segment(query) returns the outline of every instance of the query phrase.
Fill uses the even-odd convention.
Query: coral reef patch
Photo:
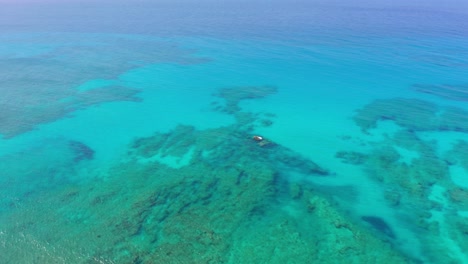
[[[254,263],[258,262],[283,263],[293,260],[298,263],[314,262],[319,263],[345,263],[350,258],[359,263],[371,262],[388,263],[413,263],[389,244],[378,238],[371,232],[347,219],[331,202],[311,188],[286,181],[287,172],[291,169],[322,174],[324,170],[315,165],[310,168],[294,168],[302,161],[290,162],[297,157],[289,150],[277,145],[272,150],[285,153],[274,154],[229,128],[197,130],[187,126],[179,126],[172,132],[135,140],[123,162],[117,164],[108,172],[111,178],[82,185],[72,185],[62,190],[41,196],[39,205],[22,205],[27,207],[9,214],[7,223],[16,223],[4,227],[0,238],[4,247],[3,259],[17,258],[14,248],[27,249],[28,253],[21,255],[25,263],[37,255],[50,263],[62,260],[66,262],[87,261],[99,261],[103,263]],[[195,148],[190,164],[176,169],[159,162],[142,162],[154,154],[157,149],[168,155],[177,155]],[[44,243],[57,250],[46,255],[36,245]],[[9,235],[18,232],[26,233],[23,240],[10,240]],[[179,142],[175,146],[169,142]]]
[[[368,158],[366,154],[361,153],[353,151],[338,151],[335,156],[336,157],[342,160],[344,163],[356,165],[360,165],[364,163],[367,159]]]
[[[18,107],[18,103],[14,100],[4,104],[0,104],[0,133],[5,138],[10,138],[33,129],[39,124],[51,122],[61,118],[69,116],[73,112],[90,106],[108,102],[123,101],[130,101],[137,102],[141,100],[136,96],[140,90],[124,87],[106,87],[82,92],[76,92],[71,91],[66,93],[51,95],[47,94],[45,95],[37,94],[43,92],[36,91],[27,96],[20,96],[24,102],[22,107]],[[5,100],[9,100],[10,96],[6,96]],[[42,99],[36,99],[42,97],[44,101],[39,101]],[[45,106],[43,102],[47,102]]]
[[[354,121],[365,131],[376,127],[378,121],[390,120],[407,129],[413,131],[453,131],[468,132],[468,112],[462,109],[454,107],[440,107],[433,103],[417,99],[397,98],[392,99],[384,99],[376,100],[360,109],[354,117]]]
[[[415,99],[395,98],[396,99],[376,100],[357,111],[354,121],[366,133],[377,133],[380,122],[393,122],[398,125],[399,130],[393,133],[388,133],[380,140],[372,142],[370,151],[366,152],[366,159],[360,163],[364,171],[375,181],[384,187],[384,197],[389,206],[393,207],[401,222],[410,229],[418,231],[417,239],[422,252],[449,252],[443,255],[426,254],[424,261],[430,263],[464,263],[468,258],[464,252],[468,252],[468,239],[466,235],[466,226],[461,224],[460,215],[468,209],[466,201],[468,189],[458,186],[451,176],[451,167],[458,166],[468,169],[468,142],[459,139],[446,150],[440,150],[438,141],[425,139],[424,133],[468,133],[468,112],[459,108],[439,106],[433,103]],[[362,219],[390,237],[399,237],[388,222],[379,217],[373,216],[363,216]],[[337,157],[346,162],[354,159],[351,151],[344,150],[337,153]],[[417,153],[409,158],[407,153]]]
[[[262,135],[270,144],[260,145],[252,137],[256,114],[242,111],[238,104],[239,100],[250,99],[252,95],[235,96],[238,103],[233,103],[234,115],[247,118],[236,118],[236,123],[229,126],[201,130],[189,125],[181,125],[166,133],[157,132],[151,136],[136,139],[129,144],[127,153],[105,173],[108,177],[97,177],[94,182],[69,184],[58,190],[37,195],[21,205],[21,210],[13,210],[0,218],[5,224],[0,235],[2,258],[7,261],[55,263],[59,262],[78,263],[308,263],[416,263],[413,259],[395,249],[393,245],[362,225],[356,223],[337,207],[333,200],[317,191],[310,185],[288,180],[291,173],[302,174],[308,177],[323,177],[330,174],[329,170]],[[180,167],[166,161],[169,157],[186,161]],[[19,232],[24,234],[19,240],[14,235]],[[247,91],[243,87],[238,93],[243,94]],[[19,255],[18,248],[27,253]],[[373,224],[383,229],[384,225]],[[239,94],[233,90],[228,94]]]
[[[214,95],[225,100],[225,106],[219,110],[226,112],[226,113],[230,114],[234,114],[240,110],[239,104],[240,101],[248,99],[256,99],[265,97],[276,93],[278,88],[274,86],[270,86],[264,85],[266,86],[252,86],[230,87],[220,89],[218,93]]]
[[[362,219],[371,225],[375,228],[380,231],[386,235],[391,238],[395,238],[395,235],[393,231],[390,227],[382,218],[373,216],[363,216]]]
[[[33,197],[39,193],[56,189],[76,181],[76,171],[78,163],[82,163],[87,160],[93,159],[94,155],[94,151],[90,147],[79,141],[71,141],[59,138],[57,139],[48,139],[38,143],[34,146],[18,152],[0,156],[0,187],[4,190],[1,195],[0,204],[0,211],[6,210],[10,208],[14,208],[18,206],[30,197]]]
[[[85,144],[81,142],[73,140],[70,140],[68,144],[72,150],[75,154],[74,161],[78,162],[84,160],[90,160],[94,158],[95,151],[91,148]]]
[[[69,116],[73,112],[90,106],[108,102],[121,101],[139,101],[137,94],[140,90],[122,85],[115,85],[82,91],[76,88],[88,81],[97,79],[114,80],[119,74],[136,67],[154,63],[168,62],[180,64],[204,63],[207,59],[194,57],[193,52],[162,41],[126,38],[127,37],[106,36],[96,39],[96,43],[88,43],[82,35],[65,34],[59,38],[55,35],[51,37],[46,34],[38,34],[32,38],[11,40],[11,45],[18,44],[28,46],[30,42],[50,47],[41,53],[15,57],[14,52],[0,56],[0,80],[2,84],[0,88],[0,133],[5,138],[10,138],[33,129],[40,124],[52,122],[58,119]]]
[[[468,84],[462,85],[455,85],[445,84],[439,85],[417,84],[412,85],[412,89],[418,92],[429,94],[443,98],[451,100],[462,101],[468,101]]]

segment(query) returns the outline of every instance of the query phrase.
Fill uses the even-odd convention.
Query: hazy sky
[[[442,32],[455,31],[464,35],[468,34],[468,20],[466,14],[468,10],[468,0],[300,0],[99,0],[0,0],[0,30],[38,30],[116,32],[153,33],[169,32],[198,33],[237,33],[242,34],[256,30],[257,34],[281,32],[304,31],[311,29],[341,29],[356,32],[373,30],[379,32],[397,33],[406,30],[417,32]]]
[[[78,3],[90,3],[99,5],[101,3],[112,3],[115,5],[123,4],[128,5],[145,2],[155,4],[161,3],[186,4],[190,3],[192,4],[207,3],[211,2],[216,4],[237,3],[261,2],[265,4],[278,3],[282,3],[290,5],[296,4],[300,2],[304,3],[347,6],[358,6],[381,7],[411,7],[432,8],[436,7],[442,9],[448,9],[461,12],[468,12],[468,0],[394,0],[390,1],[386,0],[309,0],[171,0],[100,0],[0,0],[0,3],[5,4],[22,4],[26,3],[35,4],[55,4]]]

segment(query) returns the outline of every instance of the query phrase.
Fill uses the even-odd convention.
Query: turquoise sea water
[[[257,1],[251,2],[212,2],[58,3],[2,3],[0,23],[0,263],[468,263],[468,67],[468,8],[461,2],[366,3]],[[262,142],[252,139],[256,135],[263,136]]]

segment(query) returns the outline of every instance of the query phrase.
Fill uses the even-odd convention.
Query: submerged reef
[[[0,212],[9,209],[18,207],[22,203],[30,197],[33,197],[39,193],[46,191],[50,191],[65,184],[69,184],[76,181],[75,174],[78,165],[84,161],[93,159],[94,155],[94,151],[90,147],[79,141],[72,141],[60,139],[48,139],[38,143],[34,146],[11,154],[0,156],[0,188],[4,190],[0,196]]]
[[[412,89],[418,92],[429,94],[447,99],[451,100],[462,101],[468,101],[468,84],[460,85],[453,85],[445,84],[439,85],[417,84],[412,85]]]
[[[375,228],[382,232],[391,238],[395,238],[395,235],[393,231],[390,227],[382,218],[373,216],[363,216],[362,219],[367,222]]]
[[[70,92],[66,94],[57,94],[50,97],[49,93],[43,94],[38,94],[38,92],[33,92],[29,95],[16,95],[25,101],[26,105],[18,106],[18,102],[14,100],[4,104],[0,104],[0,133],[5,138],[10,138],[33,129],[39,124],[51,122],[61,118],[66,117],[76,111],[90,106],[108,102],[121,101],[130,101],[137,102],[142,100],[136,96],[140,90],[124,87],[112,86],[74,93]],[[29,100],[34,100],[34,102],[29,102]],[[5,100],[10,97],[6,96]],[[42,104],[48,101],[45,105]]]
[[[468,111],[459,108],[451,107],[440,107],[433,103],[417,99],[396,98],[392,99],[386,99],[376,100],[360,109],[354,117],[354,121],[365,131],[376,127],[378,121],[390,120],[407,129],[413,131],[453,131],[468,132]]]
[[[370,149],[366,151],[366,159],[353,163],[355,159],[352,151],[343,150],[337,153],[337,157],[341,158],[343,162],[361,166],[366,173],[383,187],[385,200],[394,210],[401,222],[410,230],[417,232],[417,240],[412,247],[420,247],[423,254],[423,261],[429,263],[463,263],[468,261],[468,238],[466,234],[466,225],[460,224],[464,218],[460,216],[468,209],[468,189],[457,185],[453,180],[451,174],[452,166],[460,166],[466,170],[468,169],[468,143],[461,140],[452,145],[448,151],[442,151],[436,139],[426,140],[422,135],[427,132],[443,134],[449,130],[468,134],[468,112],[460,108],[448,107],[441,107],[433,103],[415,99],[395,98],[396,99],[376,100],[358,110],[354,118],[355,122],[366,134],[385,133],[381,140],[373,141]],[[392,227],[379,218],[365,216],[364,220],[390,237],[398,235]],[[379,122],[394,122],[399,128],[396,132],[388,133],[379,130]],[[446,254],[433,254],[427,252],[446,252]]]
[[[335,156],[335,157],[340,159],[343,161],[342,162],[355,165],[360,165],[364,163],[367,159],[368,158],[366,154],[361,153],[354,151],[338,151]]]
[[[230,127],[198,131],[194,127],[188,126],[178,126],[175,130],[170,133],[164,134],[157,134],[151,137],[138,139],[132,146],[134,148],[129,152],[148,159],[155,155],[159,155],[162,157],[170,156],[180,158],[190,151],[192,162],[202,161],[215,167],[224,166],[228,167],[233,166],[234,168],[239,161],[264,162],[269,164],[269,161],[276,161],[269,166],[279,173],[282,171],[293,171],[308,175],[327,176],[329,172],[312,161],[305,158],[287,148],[272,142],[266,145],[259,145],[251,138],[251,134],[241,130],[237,131]]]
[[[129,144],[127,153],[105,173],[106,177],[98,177],[91,183],[71,184],[57,191],[45,193],[22,205],[21,210],[15,210],[4,216],[4,225],[0,234],[1,252],[4,260],[27,263],[33,261],[45,263],[67,262],[72,263],[336,263],[416,263],[364,226],[357,224],[338,209],[335,203],[309,185],[287,179],[293,173],[309,177],[327,177],[331,172],[316,163],[265,137],[270,143],[262,146],[252,139],[252,128],[256,114],[244,112],[235,103],[236,115],[250,117],[244,119],[236,118],[236,123],[229,126],[201,130],[189,125],[179,125],[169,132],[136,139]],[[374,227],[385,228],[378,220],[374,220]],[[20,239],[16,236],[19,232],[23,234]]]
[[[212,110],[228,114],[233,115],[236,120],[236,124],[237,128],[246,131],[250,131],[258,127],[267,127],[272,126],[275,115],[271,113],[257,113],[242,111],[239,105],[243,100],[260,99],[275,94],[277,91],[277,87],[265,85],[263,86],[250,86],[228,87],[222,88],[216,93],[212,95],[223,100],[221,102],[215,101],[211,103]]]
[[[68,144],[71,149],[74,153],[75,154],[74,161],[78,162],[79,161],[86,160],[90,160],[94,158],[95,151],[91,148],[85,144],[81,142],[73,140],[70,140]]]
[[[137,39],[111,35],[102,37],[68,34],[55,34],[51,37],[47,34],[37,34],[33,37],[23,38],[16,38],[7,44],[27,47],[42,44],[50,48],[28,55],[28,50],[20,51],[21,57],[17,57],[16,50],[10,54],[0,55],[0,84],[0,133],[5,138],[10,138],[33,129],[40,124],[48,123],[67,116],[78,110],[102,103],[118,101],[140,101],[136,94],[140,91],[134,88],[118,85],[116,77],[126,71],[136,67],[159,62],[167,62],[185,64],[204,63],[206,59],[193,57],[193,51],[183,49],[174,44],[150,39]],[[84,91],[77,88],[90,80],[113,80],[117,85],[111,85]]]
[[[0,237],[6,251],[3,256],[7,259],[16,257],[14,249],[20,247],[30,253],[21,255],[25,262],[38,255],[44,261],[74,261],[78,259],[100,261],[104,263],[254,263],[258,262],[285,263],[292,260],[296,263],[344,263],[351,258],[358,263],[412,263],[389,244],[375,237],[373,233],[347,219],[330,201],[312,189],[284,180],[288,172],[293,169],[314,176],[322,176],[326,171],[314,163],[306,160],[284,147],[276,145],[270,149],[265,149],[237,132],[231,127],[203,130],[197,130],[187,126],[179,126],[169,133],[157,133],[153,136],[135,140],[124,160],[109,170],[110,178],[88,184],[72,186],[50,194],[41,196],[41,203],[10,214],[8,219],[10,223]],[[177,168],[163,161],[156,161],[151,158],[159,155],[159,151],[166,157],[183,157],[190,154],[189,163]],[[47,243],[55,248],[54,254],[42,254],[36,244]],[[22,240],[8,238],[19,231],[34,235],[35,245],[27,235]],[[303,161],[308,167],[295,167]]]
[[[215,96],[225,99],[225,106],[219,110],[225,111],[226,113],[233,114],[240,111],[239,104],[241,100],[250,99],[256,99],[265,97],[277,93],[277,87],[273,86],[243,86],[239,87],[231,87],[220,89],[218,93],[215,94]]]

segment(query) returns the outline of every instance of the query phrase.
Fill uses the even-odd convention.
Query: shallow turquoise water
[[[72,4],[49,4],[49,9],[33,4],[7,4],[0,39],[0,134],[0,198],[0,252],[4,263],[346,263],[468,263],[467,215],[468,209],[468,132],[467,105],[468,32],[461,3],[419,5],[370,3],[345,4],[299,3],[287,5],[280,2],[268,3],[219,4],[203,3],[198,6],[188,3],[125,5],[86,4],[78,8]],[[265,140],[257,143],[251,136],[260,134]],[[83,20],[78,9],[88,14]]]

